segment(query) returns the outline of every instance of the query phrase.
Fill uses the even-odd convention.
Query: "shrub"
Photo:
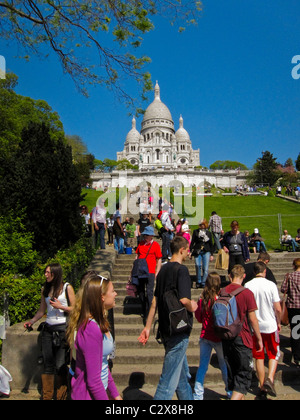
[[[16,274],[31,274],[34,266],[38,259],[38,253],[32,249],[33,245],[33,234],[27,232],[23,223],[23,216],[14,217],[12,212],[5,216],[0,216],[0,274],[7,274],[11,273]]]
[[[46,264],[38,264],[32,275],[28,278],[22,275],[8,274],[0,277],[0,299],[6,292],[9,297],[9,316],[11,325],[25,321],[33,317],[39,307],[41,296],[41,290],[45,281],[44,272],[45,267],[52,262],[56,262],[61,264],[63,270],[64,280],[72,284],[76,291],[79,286],[81,276],[89,264],[95,253],[92,243],[91,238],[82,238],[68,249],[58,252],[54,258],[48,260]]]

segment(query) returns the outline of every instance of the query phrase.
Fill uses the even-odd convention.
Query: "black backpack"
[[[192,321],[187,310],[184,306],[180,301],[178,297],[177,283],[178,273],[180,265],[173,270],[173,277],[167,280],[166,286],[162,301],[163,307],[163,312],[168,314],[168,336],[170,337],[176,335],[185,333],[188,334],[192,331]],[[161,335],[158,326],[157,340],[161,337]]]

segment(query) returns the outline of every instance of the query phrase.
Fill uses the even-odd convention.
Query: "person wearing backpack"
[[[172,257],[170,262],[162,266],[157,278],[156,288],[146,325],[139,338],[139,342],[145,346],[149,339],[151,326],[155,316],[156,311],[158,308],[158,317],[160,338],[165,348],[165,354],[162,372],[160,379],[154,398],[156,400],[171,400],[175,392],[179,400],[193,400],[193,393],[189,381],[190,376],[186,353],[188,347],[190,334],[193,320],[193,314],[196,310],[198,305],[195,301],[191,300],[191,282],[188,268],[182,264],[188,256],[189,252],[189,243],[185,238],[179,237],[175,237],[171,244]],[[178,323],[178,331],[176,332],[169,321],[171,314],[168,309],[166,303],[166,296],[173,291],[173,297],[177,295],[177,303],[187,319]],[[173,280],[173,287],[169,286]]]
[[[241,330],[236,337],[229,339],[223,338],[222,343],[224,355],[228,371],[228,388],[232,393],[231,400],[244,400],[245,396],[251,387],[253,358],[252,360],[253,339],[250,327],[252,327],[256,340],[257,350],[262,352],[263,346],[262,339],[256,314],[257,306],[254,295],[249,289],[241,288],[245,275],[245,268],[241,265],[235,265],[231,271],[230,276],[231,284],[221,290],[221,296],[224,289],[228,294],[234,293],[238,289],[242,290],[235,297],[239,319],[241,320]]]
[[[204,380],[209,364],[213,348],[216,352],[223,379],[228,398],[231,398],[231,394],[228,390],[228,379],[227,368],[223,353],[222,343],[220,338],[216,334],[214,330],[214,324],[212,308],[215,302],[218,299],[218,295],[220,291],[221,280],[219,275],[213,272],[208,274],[205,287],[203,291],[202,298],[199,299],[198,303],[198,307],[195,313],[195,316],[198,322],[202,324],[202,328],[200,338],[200,362],[196,377],[194,389],[194,400],[203,400],[204,392]]]

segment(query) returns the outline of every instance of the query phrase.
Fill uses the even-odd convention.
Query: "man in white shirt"
[[[254,294],[258,309],[256,313],[265,349],[269,359],[269,368],[268,377],[265,381],[265,372],[264,363],[265,355],[264,350],[259,353],[256,349],[255,337],[254,339],[253,356],[256,360],[256,368],[259,380],[262,395],[268,393],[273,396],[276,396],[276,391],[274,385],[274,380],[280,354],[279,337],[279,333],[281,329],[281,309],[279,293],[275,284],[266,279],[266,265],[262,262],[256,262],[254,268],[254,273],[256,277],[244,286],[251,290]]]
[[[100,199],[98,204],[97,205],[93,210],[92,215],[92,220],[94,225],[95,233],[95,238],[96,248],[98,248],[98,243],[100,237],[100,245],[101,249],[105,249],[105,234],[107,226],[106,225],[106,215],[107,211],[105,207],[104,206],[104,200]]]

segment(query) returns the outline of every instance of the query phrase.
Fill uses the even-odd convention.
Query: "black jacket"
[[[202,238],[199,238],[199,235],[200,229],[197,229],[193,231],[192,239],[190,248],[192,256],[196,257],[200,254],[201,250],[203,252],[209,252],[213,255],[213,248],[212,235],[210,231],[206,229],[206,235],[208,236],[209,240],[210,241],[204,242]]]

